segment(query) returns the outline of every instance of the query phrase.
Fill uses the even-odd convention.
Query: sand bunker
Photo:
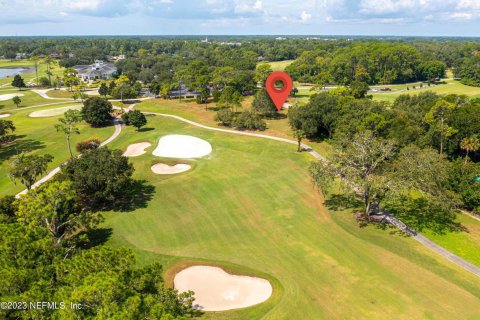
[[[4,101],[9,100],[15,97],[16,96],[20,96],[18,97],[24,96],[24,94],[16,93],[14,94],[6,94],[0,95],[0,101]]]
[[[210,144],[206,141],[192,136],[184,135],[169,135],[162,137],[159,141],[157,148],[153,151],[153,155],[161,157],[174,158],[180,158],[184,159],[193,158],[199,158],[207,155],[212,152],[212,148]]]
[[[159,163],[152,166],[151,169],[155,174],[174,174],[181,173],[187,171],[191,169],[191,166],[188,164],[176,164],[172,166],[166,164],[160,163]]]
[[[45,110],[41,110],[33,112],[29,114],[29,117],[50,117],[55,116],[62,115],[68,110],[72,110],[70,109],[76,110],[80,110],[82,106],[78,105],[80,106],[71,106],[58,108]]]
[[[11,114],[0,114],[0,118],[5,118],[11,116]]]
[[[144,150],[148,148],[152,145],[150,143],[146,142],[141,142],[143,143],[138,143],[129,145],[123,155],[123,156],[130,157],[134,157],[142,155],[146,153],[146,150]]]
[[[181,292],[191,290],[195,292],[195,307],[201,310],[208,311],[221,311],[247,307],[261,303],[267,300],[272,294],[273,289],[269,281],[264,279],[246,276],[230,275],[221,268],[208,266],[194,266],[183,270],[177,274],[174,279],[174,287]]]

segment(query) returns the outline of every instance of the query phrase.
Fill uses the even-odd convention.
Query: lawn
[[[54,103],[58,103],[62,100],[57,100],[45,99],[35,92],[29,89],[27,90],[20,90],[22,91],[16,90],[0,91],[0,96],[7,94],[11,94],[18,95],[22,101],[18,109],[23,109],[21,108]],[[10,111],[18,108],[14,103],[12,99],[7,99],[9,100],[0,101],[0,112]],[[66,99],[65,102],[69,101],[69,99]]]
[[[55,157],[53,161],[49,166],[49,170],[61,164],[67,160],[69,155],[65,136],[61,133],[57,133],[54,126],[58,121],[58,117],[32,118],[28,117],[29,113],[37,110],[50,109],[59,107],[72,105],[72,103],[64,105],[58,105],[47,107],[24,110],[13,110],[12,116],[2,120],[12,120],[17,129],[15,133],[18,137],[14,142],[4,145],[0,147],[0,197],[8,194],[12,195],[24,189],[20,182],[14,183],[8,178],[9,164],[9,159],[16,154],[25,151],[30,151],[34,154],[50,154]],[[79,127],[81,134],[72,136],[72,145],[75,149],[75,144],[80,141],[95,137],[103,141],[113,133],[114,127],[97,128],[99,129],[90,128],[87,124],[83,123]]]
[[[472,98],[480,97],[480,87],[476,87],[464,85],[456,80],[446,80],[446,84],[442,84],[431,87],[424,85],[424,88],[419,88],[419,84],[416,85],[417,89],[413,89],[411,85],[409,85],[410,90],[405,90],[407,85],[393,86],[384,86],[392,89],[392,92],[381,92],[373,93],[374,99],[377,100],[393,102],[399,95],[404,94],[418,94],[427,91],[431,91],[441,95],[453,94],[466,95]]]
[[[205,130],[168,118],[149,116],[147,128],[139,133],[127,127],[110,146],[124,150],[131,143],[147,141],[153,144],[147,154],[131,159],[136,169],[135,178],[145,180],[155,188],[152,198],[146,205],[127,213],[108,213],[102,226],[106,234],[111,230],[107,244],[111,246],[127,246],[134,251],[142,264],[157,261],[164,264],[168,281],[181,266],[196,263],[218,264],[236,273],[256,274],[271,280],[274,286],[274,295],[267,303],[242,310],[205,314],[206,319],[480,319],[480,280],[433,253],[410,238],[373,227],[360,228],[351,215],[351,209],[334,208],[338,198],[328,199],[328,210],[311,182],[306,169],[312,159],[308,153],[295,153],[295,146],[274,141]],[[209,141],[213,147],[213,153],[206,158],[188,161],[194,166],[191,171],[179,175],[159,176],[151,174],[150,166],[161,160],[150,155],[160,137],[169,133],[190,134]]]
[[[34,62],[27,60],[0,60],[0,68],[9,67],[31,67],[34,72],[22,74],[21,75],[27,85],[31,82],[31,83],[35,83],[35,79],[36,75],[34,68]],[[52,81],[57,75],[62,77],[64,68],[60,67],[57,61],[53,61],[52,65],[51,63]],[[47,68],[45,63],[41,59],[38,64],[38,78],[42,77],[47,76],[46,72]],[[3,88],[12,88],[10,84],[14,77],[9,77],[7,78],[0,78],[0,85]]]
[[[447,231],[446,234],[438,234],[428,230],[424,231],[424,235],[450,251],[463,258],[480,267],[480,221],[473,218],[465,214],[458,214],[456,221],[457,222],[467,229],[463,232],[453,231]]]
[[[258,63],[257,66],[263,64],[269,64],[271,67],[273,71],[284,71],[286,67],[295,61],[296,60],[283,60],[285,61],[280,61],[266,62],[268,61]]]

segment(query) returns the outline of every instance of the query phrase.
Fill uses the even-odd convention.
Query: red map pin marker
[[[290,76],[285,72],[278,71],[270,74],[266,81],[266,89],[268,93],[275,105],[278,111],[280,111],[283,105],[287,99],[293,87],[293,82]],[[283,84],[283,88],[279,88],[275,87],[275,83],[280,80]]]

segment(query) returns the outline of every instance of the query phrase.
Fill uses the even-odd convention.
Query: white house
[[[85,81],[89,81],[97,79],[104,79],[104,80],[112,78],[113,75],[117,73],[117,68],[113,63],[105,62],[101,60],[95,60],[95,63],[91,65],[78,65],[71,67],[77,71],[77,76]]]

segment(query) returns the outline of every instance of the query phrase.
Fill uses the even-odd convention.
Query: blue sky
[[[216,34],[305,34],[320,35],[324,34],[369,35],[476,36],[480,36],[480,0],[305,0],[301,1],[269,0],[76,0],[0,0],[0,36],[53,35],[126,35],[139,34],[150,35],[195,34],[199,35]]]

